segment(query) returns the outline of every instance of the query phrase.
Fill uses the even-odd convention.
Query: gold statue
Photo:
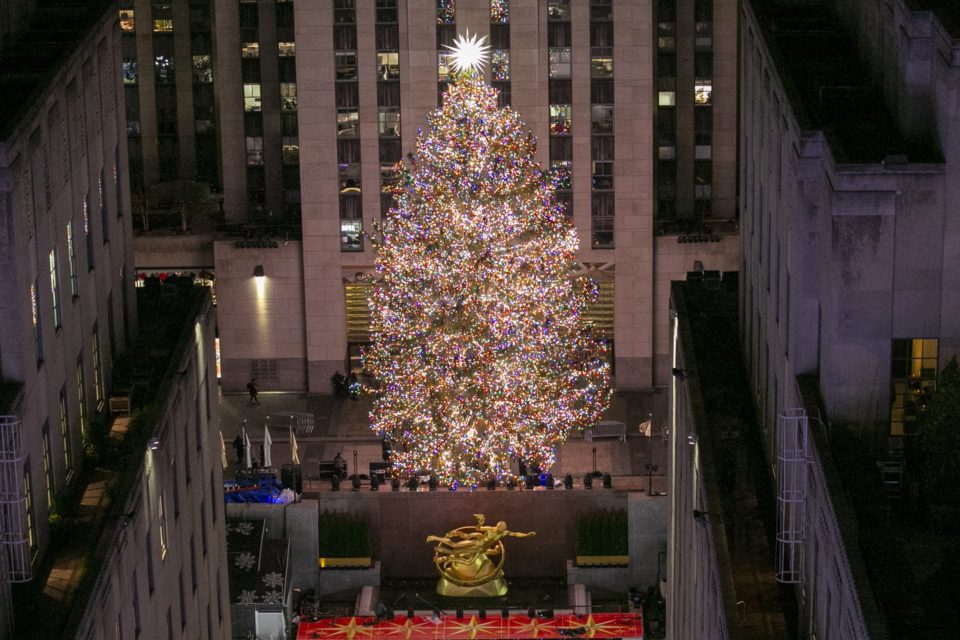
[[[458,528],[448,532],[443,537],[432,535],[427,537],[426,542],[436,542],[434,562],[441,576],[437,586],[437,594],[456,597],[469,596],[501,596],[507,594],[507,586],[503,576],[505,552],[501,539],[506,536],[521,538],[535,535],[535,532],[523,533],[509,531],[505,522],[500,520],[495,526],[485,525],[485,515],[474,514],[478,524]],[[499,555],[499,560],[496,565],[490,559]]]

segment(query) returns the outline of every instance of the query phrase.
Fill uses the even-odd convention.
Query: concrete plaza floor
[[[265,424],[286,424],[284,417],[294,411],[314,415],[313,433],[296,435],[306,494],[327,489],[328,483],[316,481],[319,461],[331,461],[339,451],[347,463],[349,473],[354,473],[354,452],[360,474],[368,474],[370,462],[382,462],[382,448],[377,434],[370,429],[368,416],[372,405],[370,397],[355,400],[295,393],[259,393],[259,404],[251,405],[245,394],[220,394],[220,429],[225,443],[229,465],[223,475],[229,480],[240,467],[231,442],[244,428],[253,446],[253,455],[259,460]],[[648,392],[616,392],[603,419],[623,422],[627,427],[626,442],[615,439],[598,439],[591,443],[577,432],[559,449],[557,463],[551,471],[557,479],[572,473],[577,488],[582,487],[581,476],[594,470],[594,456],[597,471],[612,473],[614,489],[648,490],[647,462],[651,460],[658,467],[653,477],[653,490],[665,492],[667,487],[668,446],[664,436],[667,419],[667,390],[655,390]],[[270,426],[271,462],[275,468],[291,462],[290,428]],[[638,426],[652,414],[653,420],[653,438],[640,435]]]

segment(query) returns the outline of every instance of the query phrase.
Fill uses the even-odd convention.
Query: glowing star
[[[449,64],[455,72],[469,73],[474,71],[482,72],[487,63],[489,57],[490,47],[486,42],[487,36],[471,35],[468,29],[465,34],[456,36],[453,46],[443,45],[450,53]]]

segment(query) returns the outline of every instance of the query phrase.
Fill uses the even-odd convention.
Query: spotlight
[[[438,481],[436,476],[432,475],[429,477],[428,486],[430,491],[435,491],[438,486]]]
[[[478,616],[477,616],[479,620],[483,620],[486,619],[486,610],[482,608],[481,607],[478,611]]]
[[[371,491],[379,491],[379,480],[377,474],[372,474],[370,478],[370,487]]]
[[[359,474],[354,474],[351,481],[352,485],[352,491],[358,492],[361,488],[361,482]]]
[[[511,475],[507,480],[506,486],[507,490],[514,490],[516,485],[514,479]]]
[[[463,610],[462,608],[457,608],[455,612],[456,613],[456,617],[458,620],[463,619],[464,615]]]
[[[395,478],[394,477],[391,481],[391,490],[394,492],[398,492],[400,489],[400,484],[399,479]]]
[[[392,620],[394,617],[394,611],[390,608],[386,606],[383,602],[379,602],[375,609],[375,615],[378,621],[381,620]]]
[[[602,481],[602,485],[604,489],[612,489],[612,476],[608,473],[604,473]]]
[[[407,613],[407,618],[408,620],[412,620],[414,618],[415,614],[414,610],[412,608],[408,608]]]
[[[537,617],[541,619],[554,619],[554,611],[551,609],[546,609],[537,612]]]
[[[407,482],[407,488],[411,491],[417,491],[419,483],[418,477],[414,476]]]
[[[593,479],[592,474],[586,474],[583,479],[583,484],[585,489],[592,489]]]
[[[567,490],[573,490],[573,476],[569,473],[565,475],[563,482],[564,488]]]
[[[554,479],[553,475],[548,473],[546,477],[545,485],[547,490],[553,490],[554,488]]]
[[[497,486],[497,482],[496,478],[490,478],[487,482],[486,486],[487,490],[491,491],[495,490]]]
[[[335,475],[331,476],[331,491],[340,491],[340,486],[341,480],[339,476],[335,474]]]
[[[536,616],[536,612],[534,608],[530,606],[527,611],[527,617],[533,620]]]
[[[510,615],[510,611],[508,607],[503,607],[501,610],[501,617],[504,619],[508,619]]]
[[[533,490],[535,486],[535,476],[531,474],[525,475],[525,488],[528,490]]]
[[[149,440],[148,444],[148,448],[153,451],[159,450],[160,442],[158,438],[154,437]]]
[[[254,277],[262,278],[265,275],[263,266],[261,265],[256,265],[254,269]]]

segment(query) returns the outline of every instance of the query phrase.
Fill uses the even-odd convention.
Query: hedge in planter
[[[320,515],[318,533],[319,562],[321,567],[353,567],[370,565],[371,551],[369,528],[366,518],[359,515],[341,512],[323,511]]]
[[[577,522],[576,544],[577,565],[594,565],[627,564],[629,560],[627,515],[625,510],[596,511],[580,517]]]

